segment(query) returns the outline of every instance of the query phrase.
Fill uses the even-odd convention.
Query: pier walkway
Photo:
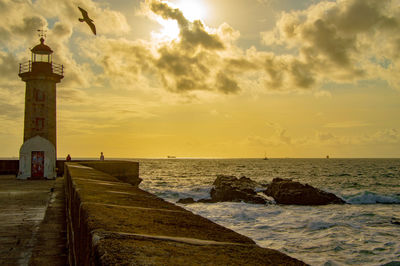
[[[65,265],[67,259],[65,221],[65,201],[63,185],[63,178],[52,180],[25,181],[17,180],[14,175],[0,175],[0,265]]]

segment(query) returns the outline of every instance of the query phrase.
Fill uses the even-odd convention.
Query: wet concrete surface
[[[65,265],[66,255],[65,224],[64,197],[63,180],[17,180],[15,176],[7,175],[0,175],[0,265]],[[45,263],[46,259],[55,256],[60,259],[55,260],[52,258],[53,263],[49,264]]]

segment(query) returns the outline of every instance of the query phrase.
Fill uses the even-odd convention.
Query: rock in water
[[[258,185],[258,183],[244,176],[243,176],[239,179],[234,176],[219,175],[218,174],[216,179],[213,183],[214,187],[219,187],[230,186],[237,189],[241,190],[245,190],[247,189],[252,190],[254,191]]]
[[[193,198],[190,197],[188,198],[179,199],[177,202],[177,203],[184,204],[189,204],[196,203],[196,202]]]
[[[255,190],[258,185],[258,183],[251,180],[250,178],[242,177],[239,179],[233,176],[218,175],[216,179],[213,184],[214,188],[211,189],[210,194],[212,202],[222,202],[226,201],[233,202],[238,202],[243,201],[247,203],[262,204],[266,204],[266,200],[262,197],[258,196]]]
[[[342,204],[347,203],[335,195],[321,190],[313,187],[307,184],[302,184],[298,182],[288,179],[274,178],[272,182],[264,192],[267,196],[273,197],[278,204],[303,205],[317,205],[338,204]]]
[[[391,223],[396,225],[400,225],[400,220],[395,218],[392,218]]]
[[[257,182],[251,180],[250,178],[242,177],[239,179],[233,176],[218,175],[216,179],[213,184],[213,187],[210,192],[211,199],[201,199],[197,201],[192,198],[179,199],[176,203],[186,204],[197,203],[205,203],[228,202],[243,202],[255,204],[266,204],[267,200],[257,194],[256,189],[259,185]]]

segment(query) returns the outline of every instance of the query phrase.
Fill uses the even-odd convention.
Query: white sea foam
[[[346,202],[353,204],[400,204],[400,199],[395,195],[390,196],[386,195],[382,195],[367,191],[363,192],[353,196],[347,197]]]

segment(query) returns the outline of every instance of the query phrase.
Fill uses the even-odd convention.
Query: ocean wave
[[[336,223],[332,223],[321,221],[312,221],[307,224],[307,228],[310,230],[317,230],[328,229],[332,227],[336,226]]]
[[[364,192],[354,195],[345,197],[346,202],[352,204],[400,204],[400,198],[394,195],[381,195],[373,192],[365,191]]]

